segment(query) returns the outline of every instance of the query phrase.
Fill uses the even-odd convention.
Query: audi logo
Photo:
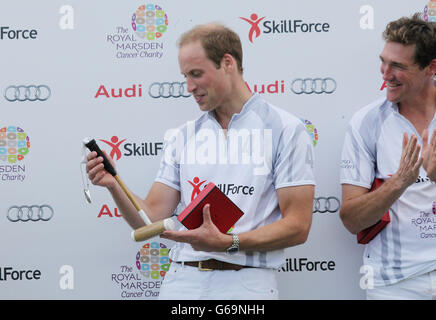
[[[313,214],[314,213],[333,213],[339,211],[340,207],[340,201],[338,198],[331,196],[327,197],[318,197],[314,198]]]
[[[12,102],[19,101],[21,102],[26,101],[46,101],[50,97],[51,93],[50,88],[46,85],[31,85],[27,86],[23,85],[16,86],[10,85],[12,86],[7,87],[4,93],[5,100]]]
[[[193,95],[187,92],[186,82],[163,82],[161,83],[155,82],[150,85],[149,90],[149,95],[153,98],[178,98],[182,97],[187,98]]]
[[[320,94],[324,93],[329,94],[333,93],[337,87],[337,82],[332,78],[328,77],[326,78],[303,78],[305,79],[298,78],[294,80],[291,85],[291,91],[296,94]]]
[[[51,219],[54,215],[54,211],[52,207],[48,205],[32,205],[28,206],[25,205],[21,206],[11,206],[8,210],[7,215],[7,219],[12,222],[16,222],[20,221],[24,222],[31,221],[47,221]]]

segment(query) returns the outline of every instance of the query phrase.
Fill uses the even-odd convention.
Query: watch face
[[[232,247],[228,249],[227,248],[227,253],[232,254],[236,253],[237,251],[238,253],[238,248],[236,247]]]

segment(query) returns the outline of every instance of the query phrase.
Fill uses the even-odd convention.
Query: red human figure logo
[[[119,141],[119,139],[116,135],[111,138],[111,142],[101,139],[99,140],[107,144],[112,147],[112,149],[110,153],[111,158],[114,159],[114,155],[116,155],[118,161],[121,157],[121,152],[119,148],[119,147],[126,139]]]
[[[206,180],[200,182],[200,179],[198,177],[194,177],[193,181],[192,182],[188,180],[189,183],[193,186],[193,190],[191,196],[191,202],[200,192],[200,187]]]
[[[258,20],[258,15],[254,13],[250,15],[250,19],[244,18],[245,17],[241,17],[239,18],[249,23],[251,26],[249,33],[249,38],[250,42],[253,42],[253,35],[254,33],[256,38],[260,36],[261,32],[259,26],[260,21],[264,19],[266,17],[259,18]]]

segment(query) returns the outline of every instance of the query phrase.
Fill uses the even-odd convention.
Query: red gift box
[[[210,204],[210,212],[212,221],[219,230],[223,233],[227,233],[241,217],[244,213],[213,183],[209,182],[207,185],[191,202],[179,215],[177,219],[188,229],[194,229],[200,227],[203,222],[203,208],[206,204]]]

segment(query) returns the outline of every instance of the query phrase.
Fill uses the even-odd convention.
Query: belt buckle
[[[201,271],[213,271],[213,269],[205,268],[202,267],[202,261],[199,261],[198,264],[198,270]]]

